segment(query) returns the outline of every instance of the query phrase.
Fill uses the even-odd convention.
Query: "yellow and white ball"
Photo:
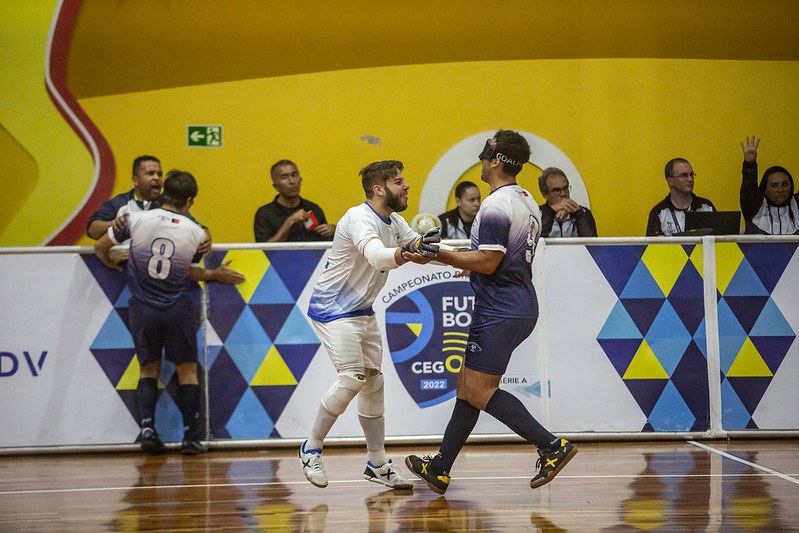
[[[438,217],[429,213],[419,213],[413,217],[410,225],[413,230],[421,235],[425,235],[425,232],[435,227],[440,227],[441,223]]]

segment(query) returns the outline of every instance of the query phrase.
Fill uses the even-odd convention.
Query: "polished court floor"
[[[468,445],[454,467],[451,486],[445,496],[437,496],[415,478],[413,491],[393,491],[362,479],[365,456],[361,448],[327,448],[325,461],[331,485],[321,490],[305,481],[294,449],[215,450],[204,456],[185,457],[175,453],[151,457],[136,453],[21,456],[0,456],[0,532],[81,531],[249,531],[360,532],[477,531],[773,531],[799,529],[799,440],[737,441],[622,443],[576,443],[580,452],[551,484],[535,490],[528,488],[534,465],[530,447],[522,444]],[[398,465],[408,453],[429,453],[434,447],[393,447],[388,450]]]

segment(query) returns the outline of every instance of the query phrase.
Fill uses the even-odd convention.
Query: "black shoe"
[[[573,457],[578,451],[570,442],[565,439],[560,439],[560,447],[548,450],[538,450],[539,458],[536,463],[536,467],[539,471],[530,483],[531,488],[537,488],[544,485],[552,480],[559,472]]]
[[[181,453],[184,455],[197,455],[206,453],[208,450],[208,446],[197,439],[196,441],[183,440],[181,447]]]
[[[408,469],[418,477],[424,481],[430,489],[439,494],[443,495],[446,491],[450,482],[450,478],[447,472],[438,474],[433,471],[431,464],[434,456],[428,455],[421,457],[414,455],[410,455],[405,458],[405,463]]]
[[[151,454],[164,454],[167,450],[165,444],[161,441],[156,431],[152,428],[144,428],[141,433],[140,442],[141,448],[145,451]]]

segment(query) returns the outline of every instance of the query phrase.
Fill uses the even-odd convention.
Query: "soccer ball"
[[[441,223],[438,217],[429,213],[418,213],[412,220],[410,225],[413,230],[421,235],[423,235],[429,230],[435,227],[440,227]]]

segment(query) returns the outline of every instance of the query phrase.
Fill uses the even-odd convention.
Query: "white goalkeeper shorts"
[[[368,316],[346,317],[323,323],[312,320],[313,327],[326,349],[338,373],[347,370],[359,372],[369,368],[380,369],[382,362],[382,341],[377,321],[375,315]]]

